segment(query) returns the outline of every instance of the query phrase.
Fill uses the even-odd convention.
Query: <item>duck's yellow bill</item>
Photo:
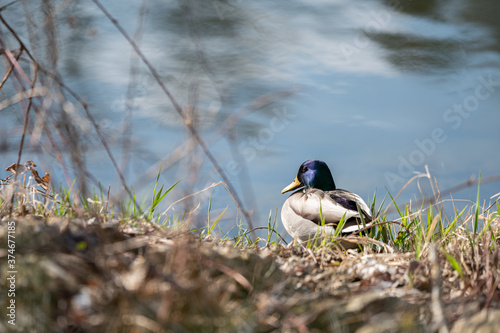
[[[293,182],[283,189],[281,192],[283,194],[287,192],[295,189],[299,187],[303,186],[303,185],[296,177]]]

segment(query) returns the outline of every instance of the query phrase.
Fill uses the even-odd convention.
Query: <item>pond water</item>
[[[293,180],[300,164],[310,158],[322,159],[330,166],[338,187],[354,191],[368,201],[377,189],[377,202],[381,203],[388,190],[394,196],[415,174],[428,172],[443,190],[464,182],[472,176],[485,178],[499,174],[500,112],[500,3],[485,0],[425,1],[300,1],[191,0],[160,3],[149,1],[128,1],[126,7],[117,2],[103,1],[104,5],[138,44],[174,97],[192,117],[196,127],[241,197],[247,210],[253,211],[253,226],[265,226],[270,213],[279,209],[286,198],[280,191]],[[161,159],[167,158],[175,148],[188,142],[190,137],[177,113],[148,70],[134,54],[125,39],[93,2],[74,2],[58,14],[59,50],[58,70],[65,83],[87,100],[129,182],[137,192],[149,196]],[[181,184],[168,196],[167,204],[221,180],[201,150],[197,148],[175,164],[164,160],[161,182],[168,186],[182,178]],[[85,157],[89,172],[106,187],[112,183],[112,192],[119,197],[122,191],[114,169],[92,130],[83,130],[86,149]],[[199,221],[207,220],[208,198],[212,195],[212,217],[230,205],[225,215],[225,229],[234,225],[236,209],[225,188],[218,187],[184,201],[192,206],[200,200]],[[433,194],[428,180],[419,177],[420,189],[415,181],[398,197],[398,204]],[[242,116],[221,139],[216,134],[218,126],[235,113]],[[481,185],[481,197],[487,202],[500,191],[499,182]],[[476,201],[477,185],[453,193],[453,198]],[[44,165],[52,172],[55,181],[64,182],[56,161],[48,158]],[[290,96],[276,96],[255,110],[248,107],[263,95],[280,93]],[[22,10],[11,7],[3,15],[21,28],[24,22],[6,14]],[[15,161],[15,150],[2,152],[2,161]],[[0,128],[19,126],[19,119],[14,117]],[[38,159],[27,150],[22,159]],[[186,208],[180,203],[175,206],[178,212]],[[153,175],[143,179],[147,169]]]

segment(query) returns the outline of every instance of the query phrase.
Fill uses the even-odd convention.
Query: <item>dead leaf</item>
[[[42,177],[41,181],[46,184],[44,185],[48,185],[47,186],[51,184],[51,174],[49,172],[45,172],[47,173]]]
[[[13,163],[5,169],[5,171],[9,171],[13,173],[14,174],[22,174],[26,172],[26,168],[24,165],[20,164]]]
[[[35,181],[39,184],[43,183],[41,178],[40,177],[38,173],[35,169],[31,168],[29,169],[32,175],[35,179]]]

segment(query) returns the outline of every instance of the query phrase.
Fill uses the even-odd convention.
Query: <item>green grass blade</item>
[[[210,226],[211,220],[211,197],[212,199],[211,195],[209,198],[208,209],[207,215],[208,221],[207,219],[208,226]]]
[[[375,189],[372,201],[370,207],[370,211],[375,217],[375,209],[376,193],[376,189]]]
[[[229,204],[223,211],[216,219],[212,225],[209,225],[208,235],[210,235],[215,227],[217,225],[224,214],[229,206]]]
[[[272,231],[273,227],[271,226],[272,214],[272,210],[270,210],[268,221],[268,234],[266,238],[266,244],[269,244],[272,235]]]
[[[447,236],[451,231],[455,229],[455,225],[457,224],[458,220],[460,217],[464,212],[467,208],[468,207],[464,207],[462,211],[458,214],[456,214],[453,220],[445,230],[444,235],[445,236]]]
[[[163,193],[162,194],[163,188],[163,184],[161,187],[159,192],[153,197],[153,201],[151,207],[150,212],[153,213],[158,204],[165,198],[165,196],[181,181],[179,180]],[[155,186],[155,191],[156,189],[156,184]]]
[[[334,235],[335,237],[339,237],[344,226],[346,221],[345,218],[345,214],[344,214],[338,224],[335,230]]]
[[[461,266],[457,261],[452,255],[447,253],[448,252],[443,251],[445,255],[446,258],[454,270],[457,271],[461,278],[463,278],[463,275]]]
[[[364,229],[366,227],[366,223],[364,217],[364,215],[361,209],[357,203],[356,202],[357,210],[361,220],[361,224]]]
[[[378,217],[380,214],[382,210],[382,209],[387,197],[387,195],[385,196],[384,197],[381,203],[382,204],[380,204],[378,209],[374,216],[374,217]]]
[[[479,174],[478,186],[476,203],[476,207],[474,217],[474,222],[473,233],[476,234],[478,230],[479,218],[480,199],[480,190],[481,174]]]
[[[391,199],[394,206],[398,212],[398,214],[401,216],[399,217],[403,217],[403,215],[400,210],[395,201],[395,200],[387,188],[386,187],[387,192],[389,195]]]

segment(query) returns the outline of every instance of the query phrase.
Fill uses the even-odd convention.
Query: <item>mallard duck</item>
[[[282,222],[286,230],[292,237],[297,238],[299,242],[306,242],[315,238],[322,234],[333,234],[343,216],[345,223],[339,236],[347,236],[363,228],[360,211],[367,227],[371,225],[372,218],[369,207],[359,196],[351,192],[336,188],[331,172],[326,163],[319,160],[307,160],[301,165],[293,182],[282,190],[282,194],[295,189],[300,188],[288,197],[282,206],[281,216]],[[354,243],[345,241],[340,244],[346,248],[352,248],[358,246]],[[325,222],[322,227],[321,215]]]

